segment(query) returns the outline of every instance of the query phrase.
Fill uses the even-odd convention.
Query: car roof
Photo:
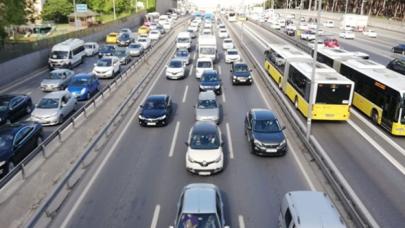
[[[216,96],[214,92],[215,91],[209,90],[205,91],[203,91],[199,93],[198,100],[216,100]]]
[[[91,73],[79,73],[74,76],[76,78],[83,77],[81,78],[86,77],[91,77],[94,75]]]
[[[311,191],[295,191],[293,192],[289,192],[286,194],[286,198],[290,206],[295,212],[296,217],[300,224],[302,228],[325,227],[341,228],[346,227],[343,221],[332,203],[325,193],[321,192]]]
[[[0,95],[0,99],[11,99],[15,97],[21,96],[23,95],[17,95],[7,94],[3,94],[5,95]]]
[[[229,52],[233,51],[238,52],[238,50],[234,48],[230,49],[227,49],[227,52]]]
[[[218,75],[218,72],[216,70],[210,69],[205,70],[203,71],[203,75],[206,74],[213,74]]]
[[[252,109],[251,111],[255,120],[269,120],[276,119],[276,118],[273,112],[267,109]]]
[[[52,73],[53,72],[57,73],[60,72],[64,72],[68,71],[69,72],[73,72],[71,70],[62,68],[60,69],[55,69],[50,72]]]
[[[15,134],[21,128],[26,126],[35,124],[35,122],[31,121],[21,121],[13,123],[10,124],[6,124],[2,126],[0,126],[0,132],[10,132],[10,130],[12,134]]]
[[[234,62],[233,61],[232,66],[241,65],[249,66],[248,65],[248,64],[244,62]]]
[[[217,126],[214,122],[210,121],[196,121],[193,127],[192,133],[213,133],[217,132]]]
[[[68,92],[63,90],[61,91],[55,91],[47,94],[42,98],[58,98],[58,99],[67,94]]]
[[[218,191],[216,186],[212,184],[199,183],[197,184],[191,184],[187,185],[184,189],[183,206],[182,212],[187,213],[216,213],[216,192]]]
[[[205,61],[212,62],[212,59],[210,58],[198,58],[197,60],[198,62],[203,61],[204,61],[207,62]]]
[[[158,94],[156,95],[151,95],[147,97],[147,101],[152,101],[165,100],[168,96],[169,95],[162,94]]]

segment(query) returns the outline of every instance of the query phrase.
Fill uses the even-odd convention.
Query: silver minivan
[[[224,214],[223,203],[220,191],[215,185],[206,183],[196,183],[185,186],[182,192],[177,206],[177,210],[175,223],[174,227],[178,228],[195,227],[208,227],[229,228],[229,226],[225,226],[225,221]]]
[[[207,120],[215,122],[217,124],[219,124],[220,118],[220,113],[219,106],[217,102],[215,93],[211,90],[206,90],[208,91],[203,91],[199,93],[197,105],[195,107],[196,120],[198,121],[203,120]]]
[[[326,227],[331,228],[345,228],[346,226],[342,218],[329,198],[326,193],[313,191],[293,191],[285,194],[281,205],[281,209],[279,217],[279,228],[304,228],[308,227],[315,228],[322,228]]]

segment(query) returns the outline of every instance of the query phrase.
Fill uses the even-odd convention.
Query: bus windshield
[[[317,94],[316,99],[316,103],[331,104],[346,104],[346,105],[350,103],[350,98],[352,86],[348,84],[318,84]]]

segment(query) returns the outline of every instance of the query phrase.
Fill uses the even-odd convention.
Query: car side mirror
[[[189,143],[187,142],[184,143],[186,144],[184,145],[189,146]]]
[[[142,108],[145,106],[141,105],[138,107]]]
[[[252,72],[254,70],[251,69],[248,71]]]
[[[174,228],[174,226],[169,226],[169,228]]]
[[[286,129],[286,126],[281,126],[281,131],[282,131]]]
[[[231,72],[233,72],[232,68],[230,71]]]
[[[230,228],[230,226],[224,226],[224,228]]]

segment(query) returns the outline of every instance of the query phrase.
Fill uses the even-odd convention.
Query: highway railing
[[[55,216],[58,210],[75,185],[82,177],[92,161],[94,160],[98,152],[109,140],[122,121],[135,103],[139,99],[141,94],[147,86],[155,77],[159,77],[157,71],[163,67],[166,61],[163,61],[173,54],[175,43],[171,42],[170,46],[165,51],[161,53],[160,61],[157,61],[153,67],[146,73],[140,83],[134,87],[124,101],[119,107],[111,119],[99,132],[78,159],[64,176],[58,183],[54,189],[42,202],[26,225],[26,227],[45,227]],[[159,43],[163,45],[171,34],[173,33],[174,29],[182,23],[178,23],[165,38],[160,40]],[[147,58],[146,55],[143,59]]]
[[[288,120],[316,162],[329,182],[333,190],[342,203],[346,211],[355,225],[355,227],[371,227],[376,228],[380,226],[374,219],[352,189],[341,173],[313,135],[311,135],[308,141],[306,137],[306,126],[301,120],[296,111],[291,107],[290,102],[268,75],[261,64],[257,62],[253,53],[249,50],[244,42],[240,40],[239,36],[228,23],[228,27],[233,35],[233,39],[236,40],[243,53],[247,56],[249,60],[257,71],[259,76],[265,83],[265,85],[274,97]],[[307,53],[311,53],[312,49],[303,42],[295,39],[289,36],[260,23],[255,21],[248,20],[259,25],[292,44],[300,48]]]

